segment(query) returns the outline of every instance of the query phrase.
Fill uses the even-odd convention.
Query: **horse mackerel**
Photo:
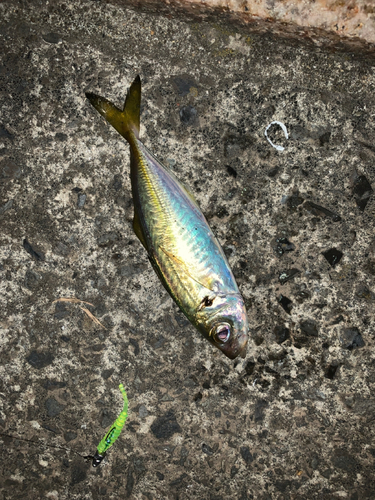
[[[134,203],[134,216],[133,227],[137,236],[146,250],[150,261],[161,282],[176,303],[189,320],[205,338],[232,360],[239,355],[245,357],[248,338],[248,321],[244,303],[222,248],[210,228],[193,195],[177,178],[169,168],[161,164],[139,139],[141,90],[141,77],[137,76],[128,91],[123,110],[118,108],[106,99],[91,93],[85,94],[95,108],[128,142],[130,146],[131,180]]]

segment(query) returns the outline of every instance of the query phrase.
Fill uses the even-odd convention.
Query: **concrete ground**
[[[202,22],[81,0],[74,2],[0,2],[0,277],[0,382],[0,499],[231,499],[235,500],[328,499],[369,500],[374,498],[375,422],[374,283],[375,268],[374,201],[375,168],[374,59],[345,51],[335,52],[235,26],[220,17]],[[224,248],[248,308],[251,339],[246,359],[228,360],[201,337],[178,310],[152,271],[144,250],[133,232],[128,145],[92,108],[83,94],[94,91],[122,105],[128,86],[139,73],[143,84],[141,140],[191,189]],[[96,470],[80,456],[92,453],[123,405],[118,383],[124,383],[129,397],[129,417],[123,433]],[[280,152],[265,138],[265,129],[273,120],[284,123],[290,138],[275,123],[267,130],[271,141],[286,148]],[[54,301],[60,297],[75,297],[94,305]],[[95,323],[79,306],[87,308],[105,328]]]

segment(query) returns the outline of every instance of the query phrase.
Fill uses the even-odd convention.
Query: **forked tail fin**
[[[123,110],[121,110],[112,103],[106,99],[91,93],[86,93],[86,96],[90,102],[95,108],[122,136],[128,140],[132,134],[139,139],[140,117],[141,87],[141,83],[139,75],[138,75],[133,82],[127,93]]]

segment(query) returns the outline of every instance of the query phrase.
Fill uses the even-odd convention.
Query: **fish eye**
[[[230,333],[231,333],[229,324],[224,323],[213,327],[212,331],[212,335],[214,340],[219,343],[224,343],[228,341],[230,337]]]

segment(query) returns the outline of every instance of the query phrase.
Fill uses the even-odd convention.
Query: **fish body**
[[[139,116],[141,89],[140,80],[138,76],[129,89],[123,111],[117,108],[104,98],[91,94],[86,94],[91,103],[114,127],[129,142],[131,154],[131,179],[134,202],[134,230],[147,252],[152,265],[165,288],[192,324],[213,344],[232,360],[239,355],[245,356],[248,337],[248,322],[244,303],[222,248],[211,230],[194,197],[169,168],[161,164],[139,139]]]

